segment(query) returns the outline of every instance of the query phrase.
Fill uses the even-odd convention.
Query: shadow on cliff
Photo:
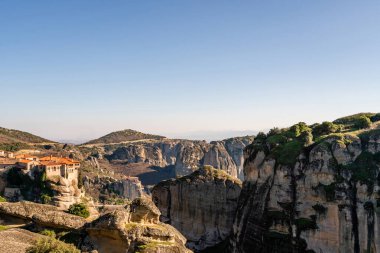
[[[175,178],[175,172],[174,167],[173,165],[162,168],[157,166],[150,166],[147,171],[138,175],[137,176],[144,186],[145,185],[154,185],[164,180]]]

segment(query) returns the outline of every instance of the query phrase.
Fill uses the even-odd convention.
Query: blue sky
[[[24,130],[53,139],[81,140],[97,137],[112,131],[128,128],[175,137],[199,138],[222,137],[243,131],[268,129],[274,126],[284,127],[300,121],[313,123],[363,111],[380,111],[380,2],[376,0],[360,1],[340,0],[300,1],[203,1],[199,0],[189,1],[125,1],[70,0],[64,1],[6,1],[0,1],[0,105],[1,109],[0,126]]]

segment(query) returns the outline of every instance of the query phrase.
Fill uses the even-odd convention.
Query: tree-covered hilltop
[[[125,129],[127,130],[116,131],[94,140],[84,143],[84,145],[103,144],[113,144],[139,140],[153,139],[155,140],[164,139],[165,137],[157,135],[148,134],[140,132],[130,129]]]
[[[30,145],[36,144],[47,143],[54,143],[53,141],[37,136],[27,132],[11,129],[4,128],[0,127],[0,150],[11,151],[17,151],[17,150],[30,148]]]
[[[329,138],[335,138],[343,142],[350,141],[344,136],[358,136],[363,138],[367,135],[365,133],[371,130],[375,131],[380,128],[380,113],[360,113],[340,118],[332,122],[325,121],[325,122],[308,125],[304,122],[300,122],[288,128],[278,129],[280,128],[272,128],[267,134],[260,132],[256,137],[253,143],[246,148],[250,149],[254,149],[256,152],[262,150],[269,157],[275,158],[278,163],[284,165],[294,165],[298,156],[304,148],[320,143]]]

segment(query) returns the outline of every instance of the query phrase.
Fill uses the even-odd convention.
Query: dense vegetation
[[[88,208],[84,203],[80,203],[78,204],[74,204],[69,207],[68,212],[68,213],[79,216],[84,218],[88,218],[90,215],[90,213]]]
[[[11,143],[0,143],[0,150],[8,151],[10,152],[14,152],[18,151],[22,149],[27,149],[31,148],[31,146],[25,143],[19,142],[13,142]]]
[[[324,122],[320,124],[307,125],[306,123],[301,122],[290,127],[282,129],[276,128],[271,129],[267,134],[261,132],[256,137],[253,143],[248,148],[250,148],[257,152],[260,151],[264,151],[268,157],[275,158],[278,164],[293,166],[296,162],[297,158],[303,149],[315,143],[323,142],[324,139],[333,136],[342,141],[344,141],[344,134],[354,133],[356,131],[369,128],[376,122],[380,120],[380,114],[368,113],[361,113],[337,119],[333,122]]]
[[[34,143],[53,142],[38,136],[25,132],[17,130],[12,129],[0,128],[0,142],[3,143]]]

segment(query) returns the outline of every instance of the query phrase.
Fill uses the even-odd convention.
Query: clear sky
[[[82,140],[97,137],[112,131],[129,128],[151,133],[162,134],[170,137],[207,138],[213,134],[232,134],[240,131],[269,129],[274,126],[284,127],[300,121],[313,123],[363,111],[380,111],[380,1],[376,0],[260,1],[187,0],[107,1],[101,0],[29,1],[2,0],[0,6],[0,126],[28,131],[52,139]]]

